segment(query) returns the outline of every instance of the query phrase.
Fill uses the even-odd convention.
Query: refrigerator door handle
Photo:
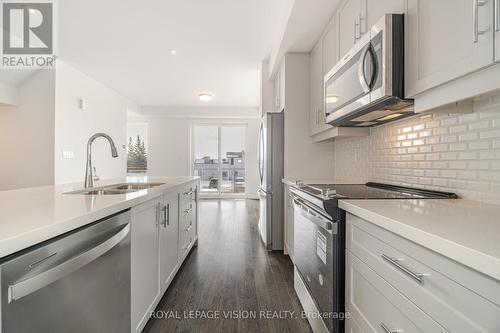
[[[259,196],[259,197],[264,198],[265,198],[269,195],[272,195],[272,192],[266,192],[261,189],[260,188],[257,192]]]
[[[263,159],[264,155],[262,149],[263,151],[263,125],[261,122],[259,137],[258,149],[259,159],[259,170],[260,182],[262,185],[263,177]]]

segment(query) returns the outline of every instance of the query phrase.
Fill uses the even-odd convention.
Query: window
[[[127,174],[137,174],[146,173],[147,171],[148,144],[147,139],[148,128],[147,123],[137,122],[129,122],[127,125],[127,135],[128,139],[127,148]]]
[[[201,177],[201,193],[224,194],[245,194],[246,171],[245,160],[246,138],[246,125],[234,124],[195,124],[193,127],[193,159],[194,163],[193,168],[193,175]]]

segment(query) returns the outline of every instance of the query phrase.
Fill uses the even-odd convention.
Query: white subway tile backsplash
[[[500,130],[491,130],[493,131],[488,131],[482,132],[480,133],[480,137],[481,139],[490,138],[500,138]]]
[[[459,159],[462,160],[473,160],[477,159],[478,153],[476,152],[463,152],[459,153]]]
[[[474,150],[480,150],[489,149],[490,147],[490,142],[488,141],[475,141],[469,143],[469,149]]]
[[[450,133],[456,133],[463,132],[467,130],[467,125],[463,124],[465,125],[461,125],[455,126],[450,127]]]
[[[482,122],[473,123],[469,124],[469,129],[472,130],[484,129],[489,127],[489,121],[480,121]]]
[[[474,103],[475,112],[457,115],[438,112],[424,116],[418,116],[371,129],[371,136],[356,138],[338,138],[335,143],[336,154],[335,165],[335,178],[356,182],[379,181],[438,190],[453,191],[466,198],[500,204],[500,112],[500,95],[495,98],[487,98]],[[498,100],[495,105],[491,104],[493,100]]]
[[[460,135],[459,138],[460,141],[465,141],[476,140],[478,136],[478,133],[465,133]]]

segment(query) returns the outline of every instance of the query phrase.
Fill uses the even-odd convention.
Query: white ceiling
[[[61,58],[75,67],[142,105],[181,106],[208,105],[197,100],[197,94],[203,90],[215,93],[215,98],[209,105],[216,106],[230,106],[255,107],[259,105],[259,86],[261,61],[269,56],[273,41],[277,41],[283,32],[292,0],[107,0],[73,0],[59,2],[59,53]],[[170,53],[170,48],[178,51],[174,57]]]

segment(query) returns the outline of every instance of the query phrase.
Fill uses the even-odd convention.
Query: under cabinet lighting
[[[377,119],[377,121],[384,121],[396,118],[401,116],[404,114],[398,113],[393,113],[395,114],[391,114],[381,118]]]
[[[338,96],[333,95],[331,96],[327,96],[326,99],[326,103],[329,104],[333,104],[337,102],[338,100]]]

